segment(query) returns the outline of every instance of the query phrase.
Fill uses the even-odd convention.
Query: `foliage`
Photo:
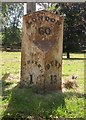
[[[13,47],[17,45],[18,46],[20,46],[21,40],[21,32],[20,28],[21,26],[20,22],[21,24],[21,20],[23,13],[23,4],[21,3],[2,3],[2,9],[3,23],[3,30],[2,34],[3,34],[2,40],[2,44],[7,47],[9,46],[9,47],[13,46]]]
[[[39,10],[48,9],[49,9],[50,6],[52,6],[52,3],[47,2],[49,3],[42,3],[44,2],[40,3],[39,2],[35,4],[41,7],[39,7]]]
[[[24,10],[23,5],[22,3],[2,3],[2,9],[3,21],[4,19],[3,23],[4,27],[15,26],[15,27],[19,27],[21,22],[20,19],[22,18],[23,14],[23,8]],[[5,21],[5,25],[4,23]]]
[[[66,48],[66,51],[72,52],[76,52],[81,51],[86,48],[84,48],[84,47],[86,32],[85,34],[86,28],[86,23],[85,18],[86,14],[85,9],[86,11],[86,3],[72,3],[68,4],[68,2],[66,5],[64,4],[61,5],[61,10],[62,14],[64,12],[65,15],[66,13],[65,21],[66,25],[65,23],[64,34],[64,48]],[[86,44],[85,45],[86,47]]]
[[[5,28],[5,31],[3,31],[3,35],[4,33],[3,38],[2,45],[5,47],[10,47],[11,49],[16,48],[21,46],[21,33],[20,29],[14,26],[10,27]]]
[[[20,66],[21,56],[20,52],[3,52],[2,55],[3,62],[2,67],[2,84],[3,88],[2,101],[2,109],[0,109],[1,118],[3,115],[3,119],[9,118],[16,118],[14,119],[21,118],[31,118],[36,117],[35,118],[39,119],[38,116],[46,119],[49,118],[49,119],[53,117],[64,118],[79,118],[84,118],[84,93],[83,95],[84,89],[84,75],[83,71],[84,61],[84,54],[69,54],[71,55],[71,59],[66,59],[65,53],[63,56],[63,66],[62,71],[63,79],[67,79],[65,78],[72,75],[77,75],[77,82],[79,86],[78,90],[77,91],[71,90],[73,89],[68,90],[64,93],[51,92],[44,95],[38,94],[33,92],[31,88],[19,88],[19,84]],[[1,71],[0,69],[0,73],[1,75]],[[78,69],[77,67],[78,64]]]
[[[53,5],[51,5],[53,6],[48,9],[52,11],[56,14],[60,14],[58,15],[64,16],[65,20],[64,21],[64,51],[69,52],[80,52],[86,49],[86,43],[85,39],[86,35],[86,11],[85,13],[86,9],[86,2],[82,3],[57,3]]]

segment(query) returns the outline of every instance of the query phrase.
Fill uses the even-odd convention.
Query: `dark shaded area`
[[[86,94],[84,94],[73,92],[67,92],[63,94],[65,95],[64,96],[67,98],[69,98],[73,96],[77,96],[77,98],[85,98],[86,100]]]
[[[7,73],[2,77],[2,81],[6,80],[9,76],[10,74],[11,73]]]
[[[2,79],[2,97],[3,97],[2,101],[8,98],[9,96],[9,91],[6,91],[4,92],[5,89],[9,87],[10,84],[11,86],[12,82],[6,82],[5,80],[9,77],[10,73],[6,73],[2,78],[1,81]]]
[[[3,47],[2,49],[2,53],[3,51],[10,52],[21,52],[21,48],[12,48],[12,49],[8,47]]]
[[[57,15],[59,14],[63,16],[64,16],[64,32],[63,51],[66,52],[67,52],[67,56],[68,60],[70,57],[70,53],[73,52],[86,52],[86,42],[85,37],[86,39],[86,32],[85,34],[86,28],[86,11],[85,13],[86,9],[86,2],[80,3],[82,2],[74,2],[76,3],[70,2],[72,3],[68,2],[66,3],[57,3],[55,7],[54,11]],[[57,9],[60,8],[59,10]]]
[[[68,58],[70,59],[66,58],[63,58],[63,60],[86,60],[86,58]]]

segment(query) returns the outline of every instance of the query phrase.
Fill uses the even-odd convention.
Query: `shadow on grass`
[[[7,73],[2,77],[2,81],[6,80],[9,76],[10,74],[11,73]]]
[[[3,99],[1,100],[6,101],[9,103],[7,107],[5,112],[4,112],[2,120],[13,118],[13,119],[16,118],[14,119],[22,118],[26,118],[32,116],[34,116],[36,120],[40,119],[36,117],[38,117],[38,116],[42,118],[46,118],[46,119],[50,117],[50,116],[54,117],[56,113],[55,113],[59,107],[62,109],[66,109],[65,102],[65,97],[70,97],[74,95],[76,93],[68,93],[62,94],[64,93],[51,92],[44,95],[35,93],[33,91],[31,88],[21,88],[19,87],[19,83],[14,87],[11,89],[6,89],[8,88],[12,85],[12,81],[9,82],[9,85],[7,81],[4,80],[9,76],[8,74],[8,76],[4,75],[3,80],[4,81],[3,86]],[[81,94],[77,93],[78,98],[79,97],[84,97]],[[57,115],[59,117],[60,117],[58,112]]]
[[[64,60],[86,60],[86,58],[61,58]]]
[[[64,93],[64,95],[67,99],[72,97],[75,96],[78,98],[82,98],[86,99],[86,94],[84,94],[73,92],[68,92]]]
[[[65,76],[69,76],[69,74],[62,74],[63,78]]]
[[[4,75],[3,80],[3,99],[1,100],[6,101],[9,103],[7,107],[5,112],[4,113],[2,120],[9,118],[27,118],[29,116],[33,116],[37,117],[38,116],[47,118],[52,115],[52,116],[56,113],[54,113],[57,109],[59,107],[63,108],[65,107],[65,103],[63,94],[61,93],[54,92],[50,92],[45,94],[38,94],[33,91],[32,88],[21,88],[19,87],[19,83],[14,87],[11,89],[10,88],[12,85],[12,81],[6,81],[6,80],[9,75],[8,73],[8,75]]]

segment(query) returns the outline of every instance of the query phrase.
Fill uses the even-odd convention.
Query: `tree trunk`
[[[70,55],[68,51],[67,54],[67,59],[70,59]]]
[[[27,13],[36,11],[36,3],[32,2],[28,2],[27,4],[27,8],[25,9],[27,9]]]

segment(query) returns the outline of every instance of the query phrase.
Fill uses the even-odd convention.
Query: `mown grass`
[[[44,95],[39,94],[32,92],[34,91],[30,88],[23,88],[23,89],[19,87],[19,78],[21,65],[20,60],[21,62],[21,53],[19,52],[3,52],[2,55],[3,60],[2,61],[2,70],[0,70],[0,74],[2,74],[2,107],[0,111],[0,113],[1,117],[6,118],[29,118],[27,117],[32,118],[34,115],[35,117],[39,116],[43,118],[49,118],[54,117],[63,118],[84,118],[84,58],[84,54],[71,54],[71,59],[66,59],[66,57],[64,53],[63,55],[63,66],[62,71],[63,79],[65,79],[70,76],[75,75],[77,76],[77,83],[79,87],[78,87],[77,91],[70,89],[63,93],[53,92],[48,93]]]

